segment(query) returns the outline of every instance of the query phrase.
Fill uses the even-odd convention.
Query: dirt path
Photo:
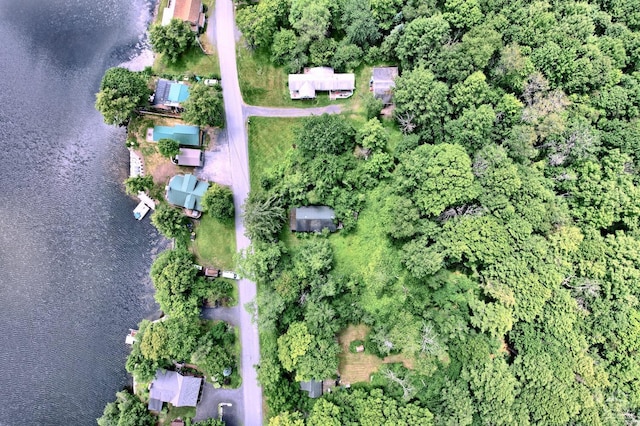
[[[332,114],[337,114],[341,113],[341,105],[332,105],[324,107],[308,108],[283,108],[269,107],[253,106],[244,104],[243,107],[243,114],[245,119],[252,116],[269,117],[302,117],[314,115],[320,115],[325,113]]]

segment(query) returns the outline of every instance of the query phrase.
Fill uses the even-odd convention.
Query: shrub
[[[226,220],[234,217],[234,213],[233,194],[230,188],[228,187],[213,183],[208,189],[202,200],[202,204],[205,211],[211,216],[220,220]]]

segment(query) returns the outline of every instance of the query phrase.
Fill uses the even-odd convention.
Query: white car
[[[215,79],[206,79],[202,82],[206,85],[209,86],[213,86],[217,84],[219,84],[219,80]]]
[[[236,272],[231,271],[222,271],[221,275],[223,278],[227,278],[237,280],[241,278],[235,273]]]

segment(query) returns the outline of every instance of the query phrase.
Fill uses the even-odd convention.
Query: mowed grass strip
[[[235,226],[234,220],[221,221],[212,217],[204,213],[196,226],[196,239],[192,246],[198,262],[204,266],[209,266],[224,269],[233,269],[234,265],[234,255],[236,251]]]
[[[249,123],[249,152],[250,182],[252,190],[258,190],[261,177],[271,168],[283,161],[288,151],[293,149],[294,139],[294,129],[300,126],[302,118],[277,118],[251,117]]]

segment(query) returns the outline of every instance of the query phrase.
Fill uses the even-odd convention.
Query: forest
[[[252,243],[241,261],[243,273],[257,282],[262,359],[257,372],[266,398],[270,425],[567,425],[622,425],[640,422],[640,242],[638,194],[640,158],[640,2],[636,0],[589,1],[459,0],[263,0],[258,3],[238,2],[237,22],[248,44],[290,73],[308,66],[332,66],[341,71],[382,64],[399,65],[392,118],[379,118],[380,106],[368,105],[366,118],[349,116],[319,116],[306,119],[295,129],[293,148],[256,183],[245,207],[246,228]],[[337,378],[340,349],[337,336],[350,325],[366,324],[365,352],[382,358],[394,354],[407,362],[385,364],[366,381],[311,399],[299,388],[299,381]],[[335,235],[293,235],[284,228],[289,207],[323,204],[334,208],[342,227]],[[346,238],[355,238],[348,260],[342,242]]]

